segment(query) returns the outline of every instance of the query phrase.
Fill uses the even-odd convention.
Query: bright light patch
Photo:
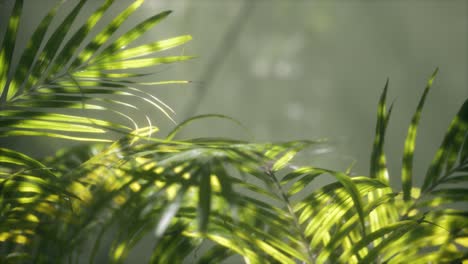
[[[210,176],[210,181],[212,188],[214,192],[220,192],[221,188],[221,185],[217,176],[213,174],[211,175]]]
[[[125,203],[126,199],[123,195],[119,195],[117,196],[112,200],[118,205],[123,205]]]
[[[186,172],[182,175],[182,179],[183,178],[187,180],[190,179],[191,175],[190,173]]]
[[[164,172],[165,168],[163,167],[158,167],[153,171],[157,174],[162,174],[160,173]]]
[[[21,244],[26,244],[28,242],[28,238],[26,236],[22,235],[17,235],[14,240],[16,243]]]
[[[137,192],[141,190],[141,185],[137,182],[132,182],[134,183],[130,184],[129,188],[130,186],[130,188],[133,192]]]
[[[114,260],[116,260],[120,259],[123,254],[125,248],[125,244],[123,243],[119,245],[115,250],[113,256]]]
[[[174,173],[178,173],[177,174],[181,172],[183,170],[183,166],[178,166],[173,169]]]
[[[27,214],[25,218],[26,218],[27,221],[31,222],[38,223],[39,221],[38,217],[32,214]]]

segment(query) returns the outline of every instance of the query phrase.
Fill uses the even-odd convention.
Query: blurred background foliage
[[[249,128],[248,132],[227,121],[206,120],[190,126],[182,135],[193,137],[221,135],[259,141],[279,141],[303,138],[307,139],[328,138],[330,143],[322,148],[305,151],[295,162],[342,170],[356,160],[355,172],[367,173],[374,126],[376,101],[385,83],[386,78],[390,78],[389,98],[396,106],[389,128],[386,149],[388,154],[390,174],[398,171],[406,130],[415,107],[414,102],[418,99],[431,72],[438,66],[441,70],[427,102],[422,119],[415,158],[415,175],[421,173],[428,165],[451,119],[468,93],[467,77],[468,51],[468,2],[464,0],[391,0],[387,1],[343,0],[313,1],[253,0],[177,0],[165,1],[149,0],[119,31],[125,32],[125,26],[167,9],[175,11],[160,27],[156,27],[138,41],[145,42],[149,39],[163,39],[189,33],[194,39],[183,49],[175,50],[177,56],[183,53],[199,57],[186,63],[157,67],[161,80],[174,79],[192,80],[191,84],[146,88],[175,109],[177,122],[196,114],[217,113],[236,118]],[[57,1],[53,0],[25,1],[25,13],[20,32],[22,39],[27,39],[38,22]],[[13,141],[2,139],[2,144],[37,155],[51,154],[65,143],[61,140],[54,140],[54,145],[37,138],[19,139]],[[154,122],[165,133],[175,125],[161,113],[148,108],[141,111],[152,111]],[[1,14],[10,9],[13,1],[1,0],[0,22],[6,24],[6,17]],[[128,0],[112,7],[117,12],[125,7]],[[90,6],[83,10],[83,20],[94,6]],[[25,43],[20,41],[17,47],[23,48]],[[417,186],[422,182],[416,178]],[[145,122],[143,115],[139,121]]]

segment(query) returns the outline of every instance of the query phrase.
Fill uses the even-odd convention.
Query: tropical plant
[[[106,1],[72,34],[68,30],[87,1],[82,0],[66,15],[58,28],[53,29],[50,24],[62,2],[52,9],[40,23],[24,52],[15,50],[16,35],[24,1],[15,0],[2,44],[0,54],[0,136],[12,138],[19,136],[42,136],[84,141],[89,143],[67,148],[50,157],[39,160],[12,149],[0,148],[0,263],[123,263],[137,243],[144,240],[153,244],[146,261],[153,263],[218,263],[237,255],[247,263],[455,263],[468,259],[468,189],[468,99],[463,105],[451,125],[426,174],[421,188],[413,186],[412,164],[417,130],[422,108],[437,71],[431,77],[416,110],[408,131],[403,158],[401,191],[391,188],[389,182],[395,178],[387,172],[384,150],[385,133],[392,108],[386,110],[387,82],[379,102],[377,123],[369,176],[352,176],[350,171],[342,172],[310,166],[296,167],[291,162],[297,152],[317,141],[297,141],[282,143],[254,143],[222,138],[176,139],[177,133],[193,120],[206,117],[225,117],[217,115],[195,117],[182,123],[165,137],[155,137],[156,127],[132,128],[124,123],[95,117],[97,111],[108,110],[135,123],[121,108],[137,108],[122,98],[135,98],[148,103],[166,113],[167,107],[155,97],[134,86],[147,84],[138,78],[149,73],[146,67],[188,59],[188,56],[156,57],[154,53],[179,45],[189,40],[189,35],[131,47],[132,42],[170,13],[164,12],[150,18],[113,40],[112,36],[117,29],[144,1],[134,1],[99,32],[92,34],[92,28],[114,1]],[[336,181],[312,191],[310,185],[318,176],[332,177]],[[113,141],[109,131],[117,132],[120,138]],[[19,63],[13,64],[14,53],[20,55]],[[172,83],[167,81],[150,83],[155,85]]]

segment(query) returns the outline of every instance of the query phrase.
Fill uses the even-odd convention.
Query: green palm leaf
[[[4,104],[8,97],[8,86],[9,72],[12,70],[7,66],[11,64],[14,51],[15,47],[16,38],[20,17],[22,11],[23,1],[16,1],[11,15],[10,16],[8,27],[1,46],[0,49],[0,86],[1,92],[0,103]]]
[[[422,189],[423,193],[429,191],[436,187],[440,180],[444,179],[450,176],[455,162],[458,156],[466,157],[466,147],[463,147],[463,142],[468,133],[468,100],[466,100],[450,125],[445,137],[432,162],[428,170]],[[461,160],[461,167],[467,160]]]
[[[156,53],[182,44],[190,40],[190,36],[182,36],[147,44],[138,45],[130,49],[124,48],[167,16],[170,12],[164,12],[148,19],[130,30],[115,41],[109,43],[109,39],[120,25],[144,2],[136,1],[111,21],[89,43],[83,42],[91,34],[93,26],[100,21],[106,11],[115,2],[111,0],[106,1],[94,11],[76,32],[70,34],[69,29],[79,15],[87,0],[81,0],[64,17],[59,27],[52,31],[51,36],[44,39],[45,34],[50,27],[50,22],[63,2],[58,3],[43,19],[33,34],[17,65],[11,65],[18,22],[22,14],[22,1],[16,1],[1,50],[1,104],[2,128],[0,136],[46,136],[77,140],[96,141],[109,141],[109,132],[128,133],[138,127],[131,116],[121,110],[121,105],[130,110],[139,109],[134,105],[108,95],[115,94],[126,97],[131,96],[152,107],[158,108],[169,118],[172,110],[156,97],[136,88],[128,87],[139,83],[130,79],[145,73],[130,72],[130,68],[140,68],[190,59],[190,56],[155,57],[147,58],[129,59]],[[120,124],[88,117],[96,110],[108,112],[125,121]],[[107,71],[119,68],[123,70],[116,74],[126,77],[116,82],[114,74]],[[92,72],[94,73],[91,79],[82,77]],[[56,120],[57,115],[68,119],[65,121]],[[73,113],[62,109],[76,109]],[[146,116],[150,125],[152,119]],[[103,51],[100,47],[108,45]],[[85,46],[81,52],[79,46]],[[55,116],[54,120],[48,116]]]
[[[321,141],[295,141],[279,143],[253,143],[220,137],[176,140],[176,135],[190,123],[201,118],[214,117],[237,121],[222,115],[202,115],[185,120],[164,138],[151,137],[158,129],[150,124],[140,129],[129,112],[136,111],[144,104],[158,109],[169,118],[173,110],[156,97],[139,87],[186,82],[180,81],[140,82],[137,78],[150,75],[147,71],[154,66],[186,60],[191,56],[163,56],[159,52],[187,43],[192,37],[182,36],[132,46],[135,40],[169,15],[169,10],[150,17],[119,36],[114,36],[120,25],[142,5],[142,0],[134,1],[109,22],[101,20],[115,1],[106,0],[80,24],[75,32],[69,32],[88,0],[80,0],[63,17],[60,27],[53,29],[49,25],[64,2],[58,3],[40,22],[22,54],[17,54],[20,64],[12,65],[23,0],[15,2],[0,50],[0,136],[45,136],[76,140],[113,142],[108,144],[81,145],[63,150],[41,161],[10,149],[0,147],[0,262],[27,263],[65,262],[84,257],[90,263],[97,263],[103,255],[109,263],[125,263],[139,242],[153,242],[149,258],[150,263],[218,263],[236,255],[246,263],[395,263],[460,262],[468,258],[467,204],[468,160],[468,100],[464,103],[451,125],[441,146],[429,168],[421,190],[413,185],[411,173],[417,129],[423,105],[437,71],[431,77],[415,112],[406,138],[402,172],[402,193],[392,190],[384,150],[385,136],[392,108],[386,109],[388,80],[379,101],[375,137],[372,150],[369,177],[353,176],[349,173],[309,166],[298,167],[292,164],[296,155],[303,149]],[[329,175],[331,183],[312,190],[316,178]],[[108,111],[126,122],[113,122],[96,116]],[[100,32],[93,33],[92,25],[106,22]],[[112,131],[123,136],[114,142],[108,135]]]
[[[416,111],[412,119],[405,142],[404,152],[402,166],[402,182],[403,198],[405,201],[409,201],[411,197],[412,181],[412,172],[414,151],[416,142],[417,129],[421,114],[422,109],[427,95],[430,89],[437,74],[438,69],[436,69],[429,80],[427,85],[421,98]]]

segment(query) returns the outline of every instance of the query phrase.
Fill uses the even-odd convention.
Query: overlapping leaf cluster
[[[134,1],[111,21],[105,24],[104,28],[98,32],[93,31],[94,26],[103,18],[105,13],[115,1],[107,0],[89,16],[87,20],[74,32],[70,33],[71,27],[88,1],[82,0],[77,3],[60,2],[43,18],[29,40],[25,50],[16,50],[16,41],[24,1],[15,1],[0,52],[0,86],[2,90],[0,100],[1,114],[1,125],[0,136],[48,136],[79,140],[108,141],[108,137],[99,136],[112,131],[127,133],[133,130],[136,125],[132,117],[127,114],[130,110],[138,110],[144,103],[157,108],[167,115],[172,110],[157,98],[132,85],[139,84],[154,85],[171,83],[166,81],[150,83],[137,82],[131,78],[151,74],[151,67],[160,64],[186,60],[190,56],[154,56],[155,53],[183,44],[192,38],[186,35],[127,48],[127,46],[158,23],[168,15],[169,11],[152,16],[123,34],[119,35],[116,40],[109,42],[121,24],[126,20],[143,4],[143,0]],[[126,120],[130,124],[112,123],[105,119],[89,118],[91,112],[95,116],[99,116],[106,110]],[[60,23],[54,20],[58,11],[66,5],[76,4]],[[14,65],[12,60],[15,53],[20,57],[19,62]],[[52,28],[53,22],[58,23],[56,28]],[[133,98],[133,103],[128,102],[128,97]],[[92,36],[91,41],[85,38]],[[70,109],[64,112],[63,108]]]
[[[131,128],[127,125],[90,117],[96,110],[107,109],[134,122],[121,107],[136,108],[127,98],[139,99],[165,112],[167,107],[156,98],[135,87],[152,66],[189,59],[185,56],[155,57],[156,52],[182,44],[191,38],[184,36],[131,47],[133,41],[169,14],[165,12],[151,17],[120,36],[113,36],[117,29],[144,1],[134,1],[98,32],[91,30],[114,1],[105,1],[74,33],[69,30],[87,0],[77,1],[55,30],[50,23],[62,6],[62,1],[40,22],[24,52],[15,50],[16,35],[21,18],[23,1],[17,0],[14,4],[0,51],[0,135],[4,137],[25,136],[46,136],[89,141],[113,141],[109,143],[93,143],[64,149],[53,156],[40,161],[11,149],[0,148],[0,263],[122,263],[140,241],[150,241],[152,249],[142,258],[151,263],[219,263],[232,257],[250,263],[429,263],[460,262],[468,258],[468,189],[468,100],[464,103],[451,125],[443,142],[428,170],[422,188],[413,186],[412,164],[418,125],[423,105],[436,73],[430,79],[409,128],[403,158],[401,191],[390,187],[390,183],[396,176],[387,172],[384,141],[391,110],[386,110],[387,83],[379,103],[377,124],[369,177],[309,166],[299,167],[291,165],[291,161],[300,150],[315,143],[310,141],[259,144],[221,138],[175,140],[177,132],[194,119],[182,124],[166,137],[154,137],[157,127]],[[314,191],[309,185],[319,177],[332,177],[333,182]],[[122,137],[115,142],[106,134],[117,130]],[[14,53],[20,54],[20,63],[12,65]]]

